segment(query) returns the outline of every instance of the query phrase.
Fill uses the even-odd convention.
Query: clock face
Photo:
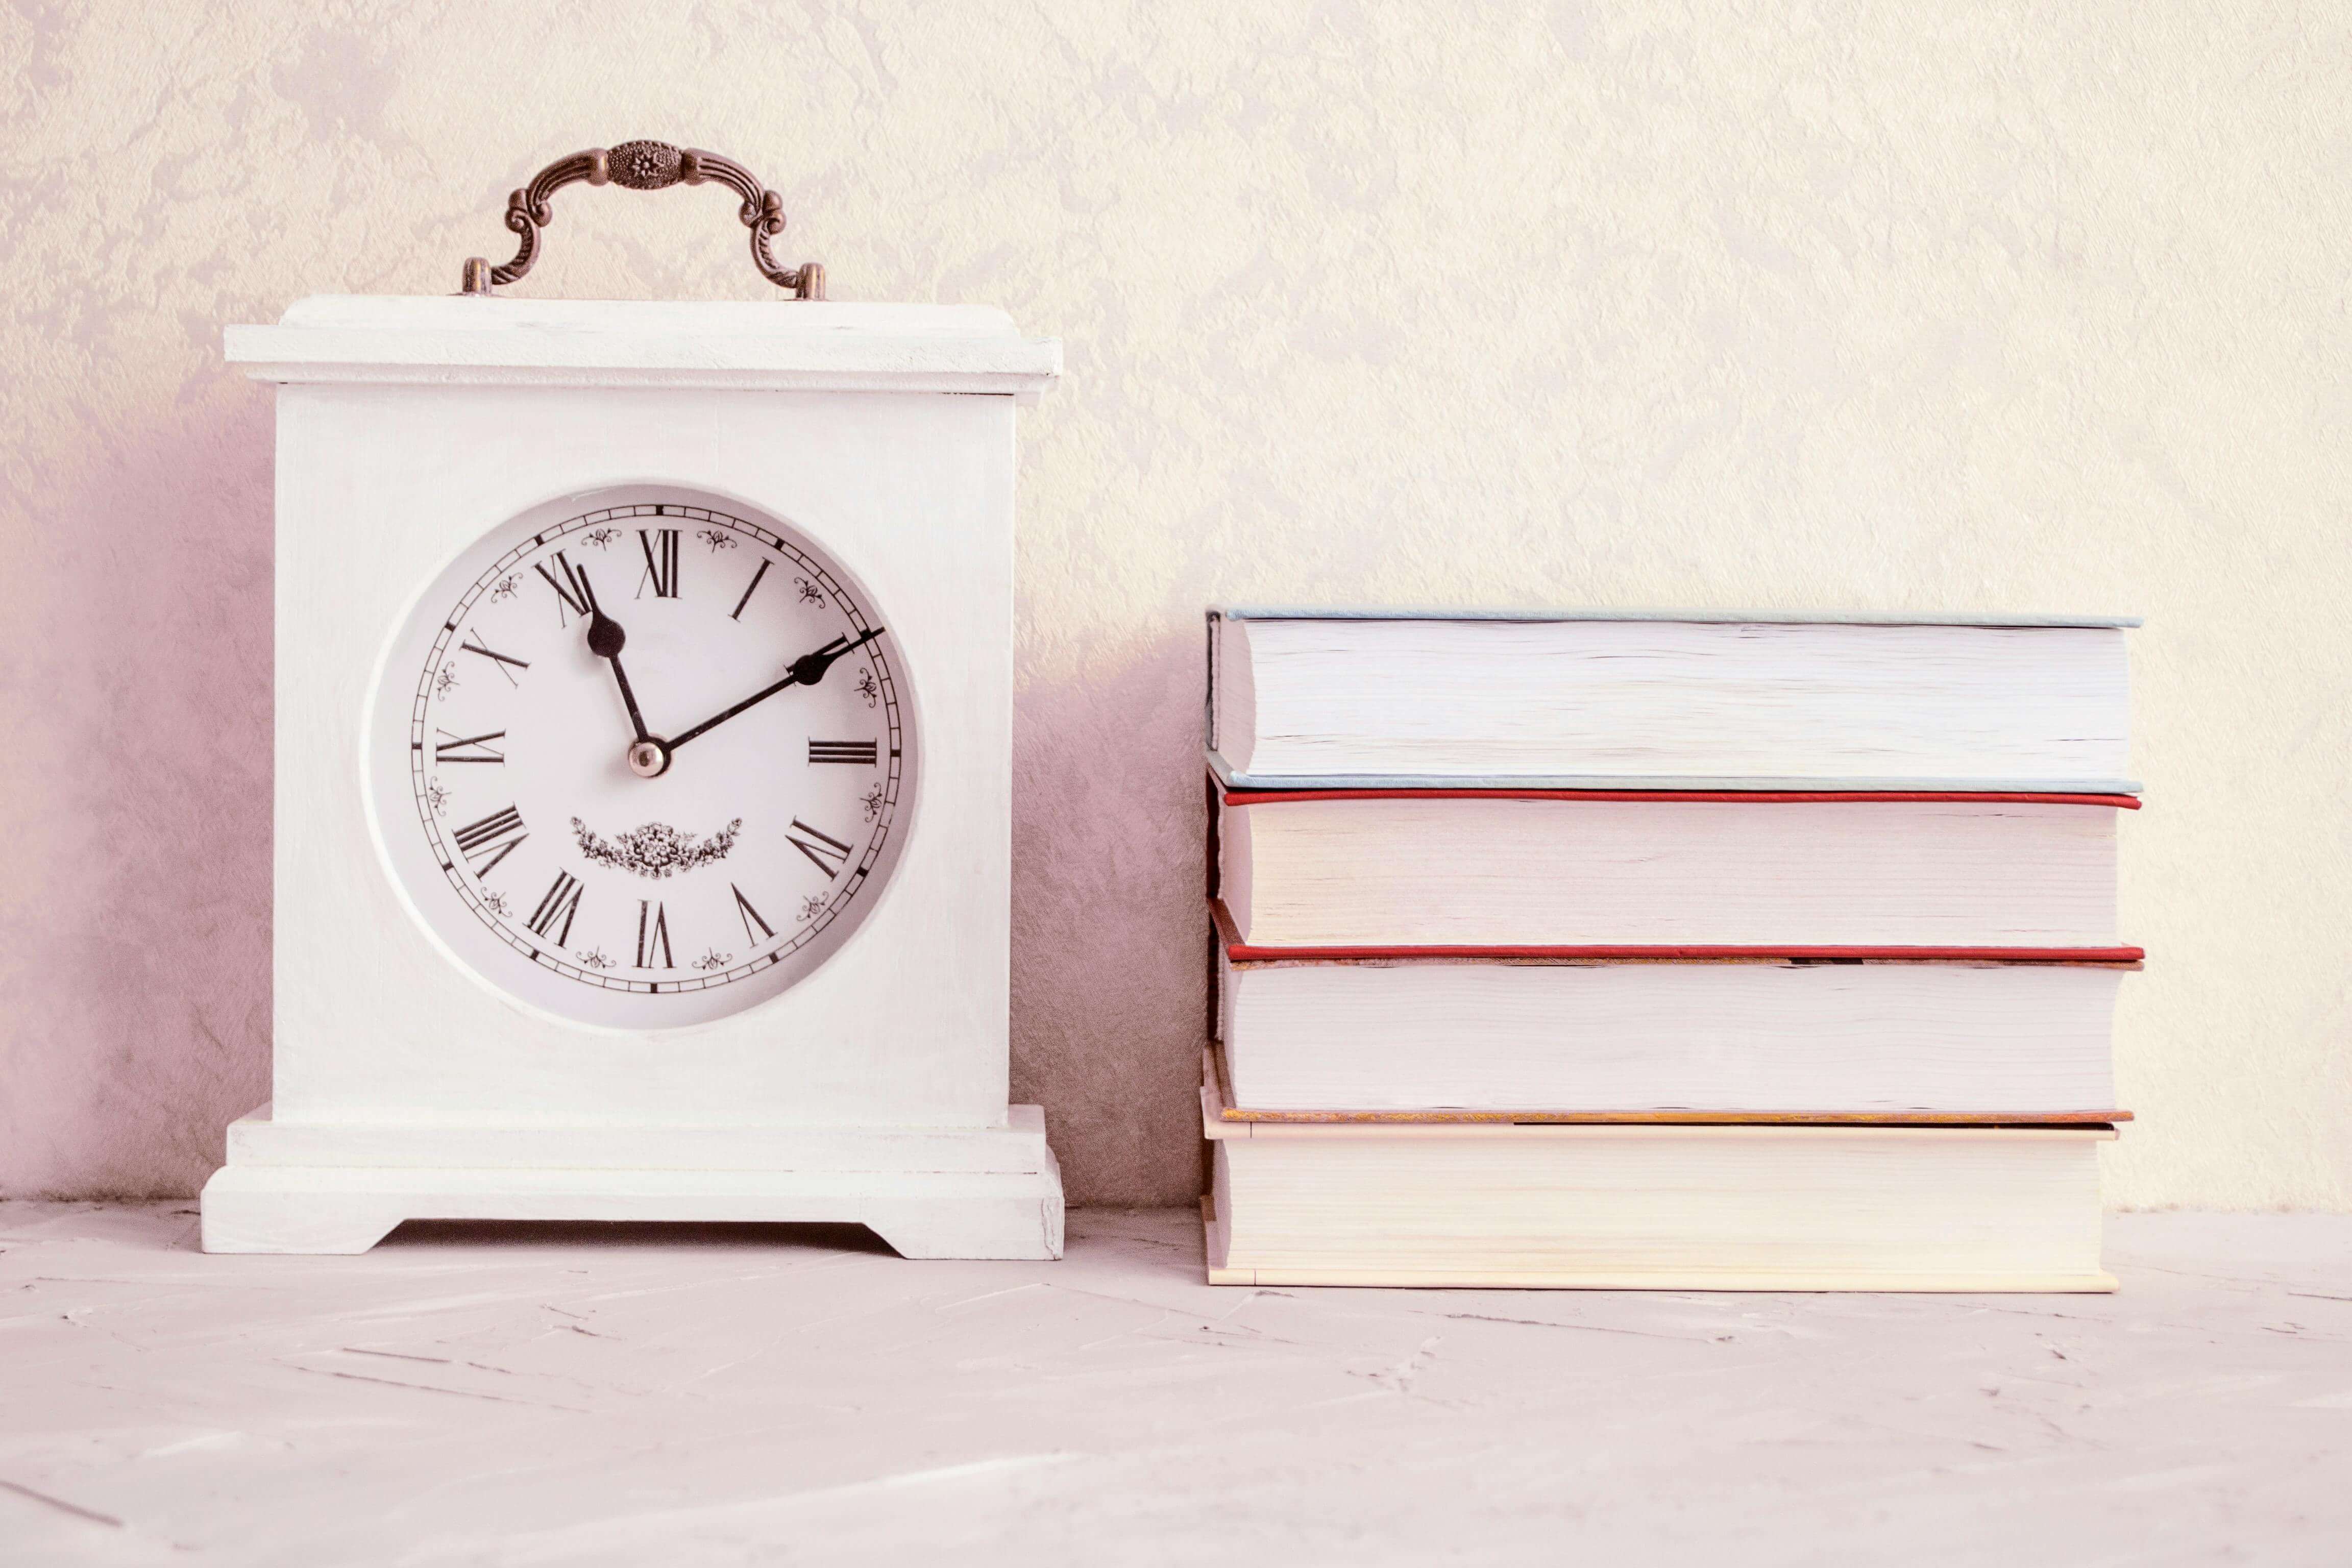
[[[630,1030],[684,1026],[722,1017],[774,996],[823,964],[880,900],[907,833],[919,752],[906,671],[881,610],[822,546],[786,522],[684,489],[636,486],[566,498],[501,524],[429,586],[386,653],[371,723],[370,799],[383,854],[412,907],[449,953],[507,995],[575,1023]]]

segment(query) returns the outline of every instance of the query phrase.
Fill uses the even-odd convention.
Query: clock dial
[[[428,588],[388,652],[374,706],[370,792],[380,844],[412,908],[449,952],[505,994],[573,1022],[636,1030],[705,1022],[762,1002],[809,974],[850,935],[882,895],[906,833],[918,753],[907,676],[887,621],[846,570],[801,531],[734,502],[665,487],[627,487],[536,509],[493,531]]]

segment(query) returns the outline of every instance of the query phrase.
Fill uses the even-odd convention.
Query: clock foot
[[[910,1259],[1059,1259],[1064,1251],[1064,1205],[1057,1166],[1035,1179],[1000,1190],[954,1196],[941,1194],[916,1196],[897,1203],[881,1196],[868,1202],[863,1223],[902,1257]]]
[[[354,1194],[283,1181],[286,1173],[232,1168],[217,1171],[202,1191],[202,1248],[208,1253],[350,1255],[365,1253],[410,1216],[397,1202],[354,1200]]]

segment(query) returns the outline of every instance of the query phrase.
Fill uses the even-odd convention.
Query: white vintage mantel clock
[[[641,141],[551,164],[509,208],[521,251],[502,268],[470,261],[457,297],[305,299],[274,325],[228,328],[227,357],[278,386],[274,1100],[230,1128],[227,1163],[203,1193],[204,1246],[212,1252],[362,1252],[408,1217],[859,1221],[908,1257],[1053,1258],[1062,1250],[1063,1194],[1039,1109],[1007,1102],[1014,413],[1057,377],[1059,343],[1023,337],[992,308],[824,303],[822,269],[775,265],[781,205],[740,163]],[[651,189],[718,181],[740,196],[756,265],[793,300],[736,303],[528,301],[492,295],[530,269],[555,190],[576,181]]]

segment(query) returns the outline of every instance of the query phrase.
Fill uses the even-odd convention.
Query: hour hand
[[[602,612],[583,572],[579,574],[592,611],[586,637],[591,653],[608,662],[624,700],[637,742],[645,742],[650,736],[619,657],[626,641],[625,628]]]
[[[876,627],[853,639],[841,637],[792,661],[785,677],[704,721],[669,739],[666,746],[672,752],[679,746],[786,689],[796,685],[810,686],[817,684],[834,663],[882,636],[885,628]]]

